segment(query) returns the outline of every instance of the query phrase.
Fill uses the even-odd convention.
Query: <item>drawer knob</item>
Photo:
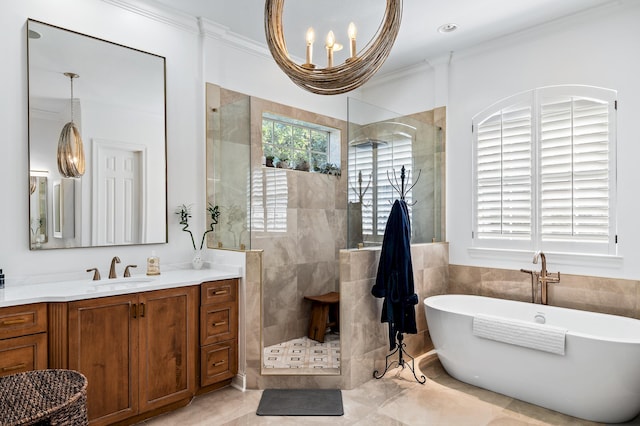
[[[226,324],[226,321],[219,321],[221,322],[217,322],[213,323],[213,326],[216,327],[221,326]]]
[[[5,367],[4,367],[0,370],[3,372],[12,371],[24,368],[26,365],[25,363],[21,363],[13,366]]]
[[[215,367],[225,364],[225,361],[223,360],[216,362],[213,364],[213,367]]]
[[[223,295],[228,293],[228,290],[218,290],[213,292],[214,295]]]
[[[2,323],[1,323],[3,326],[8,325],[13,325],[25,323],[27,322],[27,319],[25,318],[18,318],[20,319],[6,320],[2,321]]]

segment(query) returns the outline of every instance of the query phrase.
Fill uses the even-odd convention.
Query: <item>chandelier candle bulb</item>
[[[309,27],[306,34],[306,64],[304,65],[308,65],[312,64],[313,44],[315,40],[315,35],[314,31],[312,27]]]
[[[352,22],[351,22],[348,27],[348,36],[350,40],[350,57],[355,59],[356,55],[356,43],[357,29],[354,23]]]
[[[333,50],[335,42],[335,37],[333,31],[329,31],[329,32],[326,39],[327,59],[327,68],[332,68],[333,66]]]

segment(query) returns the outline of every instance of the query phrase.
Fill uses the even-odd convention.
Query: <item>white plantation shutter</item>
[[[251,230],[258,232],[287,232],[288,185],[286,172],[284,169],[270,168],[263,168],[254,172],[252,179],[252,199],[251,222]]]
[[[583,86],[558,86],[538,89],[506,99],[474,118],[474,245],[480,246],[510,248],[523,247],[522,242],[529,244],[528,248],[558,251],[615,254],[615,91]]]
[[[350,146],[349,149],[348,173],[349,179],[349,202],[360,202],[358,176],[361,171],[362,181],[362,191],[369,186],[364,195],[362,201],[362,230],[364,235],[372,235],[373,231],[373,194],[374,190],[373,161],[373,150],[371,147],[357,146]]]
[[[567,96],[542,98],[540,116],[540,169],[541,181],[540,185],[541,235],[543,240],[574,238],[596,241],[607,242],[609,238],[609,189],[610,185],[609,144],[609,119],[608,102]]]
[[[524,238],[529,239],[532,231],[532,182],[531,178],[532,164],[532,110],[531,105],[520,103],[500,110],[477,125],[476,164],[476,190],[477,228],[478,238],[493,237]]]
[[[412,138],[401,134],[394,134],[392,139],[385,143],[377,143],[372,145],[350,146],[349,151],[349,201],[354,202],[360,201],[356,192],[358,188],[357,179],[358,173],[362,172],[363,188],[365,188],[371,175],[371,185],[363,197],[362,214],[362,229],[365,236],[379,237],[383,236],[392,205],[391,202],[400,196],[392,187],[387,176],[387,171],[392,180],[394,179],[393,172],[395,168],[397,181],[400,182],[400,172],[403,165],[410,178],[405,180],[405,189],[410,187],[414,178],[412,170]],[[405,195],[405,200],[409,205],[409,212],[411,216],[412,190]]]
[[[383,145],[378,145],[377,160],[377,218],[376,235],[383,236],[388,218],[392,207],[392,202],[400,197],[398,193],[392,186],[389,179],[395,182],[393,172],[395,170],[398,186],[400,183],[400,175],[402,166],[404,166],[408,177],[405,181],[405,188],[409,188],[412,184],[414,177],[412,172],[412,145],[410,137],[402,137],[399,135],[394,135],[393,142]],[[408,207],[410,217],[411,217],[412,191],[408,191],[405,197]]]

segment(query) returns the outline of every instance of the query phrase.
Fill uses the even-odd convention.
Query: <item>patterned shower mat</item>
[[[320,343],[307,337],[302,337],[264,348],[264,367],[268,369],[303,369],[322,370],[327,373],[337,371],[340,367],[340,345],[339,334],[331,333],[325,335],[325,343]]]

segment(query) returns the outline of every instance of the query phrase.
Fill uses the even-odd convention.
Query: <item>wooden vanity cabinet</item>
[[[201,288],[200,327],[200,386],[205,387],[222,386],[229,383],[237,373],[238,301],[238,279],[233,279],[202,283]]]
[[[47,357],[47,304],[30,304],[17,306],[0,308],[0,377],[33,370],[48,368]]]
[[[66,339],[67,345],[63,345],[49,357],[58,361],[56,367],[78,370],[88,378],[87,399],[88,416],[91,424],[111,424],[182,401],[188,402],[197,389],[196,377],[198,330],[198,314],[199,286],[190,286],[132,294],[84,300],[62,304],[52,310],[60,325],[65,323],[63,316],[67,316],[68,330],[61,326],[56,333],[58,338]],[[65,351],[68,359],[65,365]]]

